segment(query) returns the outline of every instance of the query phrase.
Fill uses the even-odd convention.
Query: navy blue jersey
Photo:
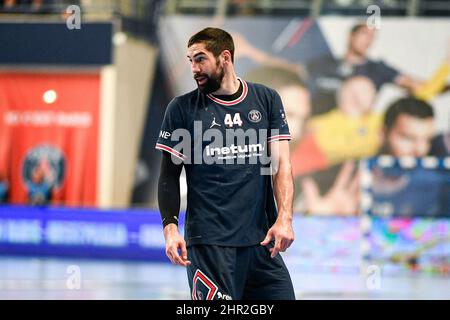
[[[280,140],[290,140],[289,129],[280,97],[274,90],[259,84],[248,83],[240,79],[243,87],[242,93],[237,99],[230,101],[221,100],[210,94],[204,94],[198,89],[173,99],[167,107],[156,148],[171,153],[174,161],[182,161],[185,169],[188,189],[185,228],[185,237],[187,245],[204,244],[230,246],[248,246],[257,244],[263,240],[269,227],[274,223],[277,215],[272,186],[271,177],[267,170],[270,166],[267,155],[269,142]]]

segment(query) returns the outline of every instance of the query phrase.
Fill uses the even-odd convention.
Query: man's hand
[[[294,189],[292,171],[290,161],[289,148],[288,141],[277,141],[269,143],[269,147],[272,163],[272,167],[274,170],[272,177],[273,181],[274,193],[278,208],[278,217],[275,223],[269,230],[265,238],[261,243],[261,245],[266,246],[275,238],[275,244],[274,248],[269,249],[271,253],[271,257],[274,258],[280,251],[283,252],[291,245],[294,240],[294,233],[292,227],[293,205],[293,197]]]
[[[353,172],[355,164],[349,160],[342,167],[332,187],[325,195],[321,196],[317,183],[311,178],[304,178],[302,182],[302,188],[304,193],[306,209],[307,212],[314,215],[331,215],[350,216],[358,214],[359,204],[359,189],[360,185],[359,178],[359,171],[353,176]]]
[[[187,257],[187,252],[186,243],[179,233],[177,225],[172,223],[167,225],[164,229],[164,235],[166,243],[166,253],[167,257],[171,260],[172,264],[177,265],[181,265],[185,267],[189,266],[191,263]],[[181,253],[181,256],[178,251],[179,249]]]
[[[273,258],[280,252],[285,252],[290,246],[294,240],[294,234],[292,226],[292,220],[288,219],[279,219],[275,223],[269,230],[265,238],[261,243],[262,246],[266,246],[270,243],[273,238],[275,238],[275,246],[269,249],[271,253],[271,257]]]

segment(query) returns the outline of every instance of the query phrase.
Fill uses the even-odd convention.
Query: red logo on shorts
[[[192,300],[198,300],[202,298],[203,298],[203,296],[200,291],[198,295],[197,294],[197,281],[199,281],[205,285],[208,289],[206,300],[212,300],[215,296],[218,291],[218,286],[211,281],[204,273],[197,269],[197,270],[194,275],[193,280]]]

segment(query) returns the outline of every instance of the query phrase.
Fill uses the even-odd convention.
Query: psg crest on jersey
[[[254,109],[250,111],[248,115],[248,118],[250,121],[255,123],[260,122],[262,117],[260,112],[258,110],[254,110]]]

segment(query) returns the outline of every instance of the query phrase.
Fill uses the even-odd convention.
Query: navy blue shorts
[[[187,269],[189,284],[193,300],[278,300],[296,300],[291,279],[287,269],[280,254],[271,259],[268,247],[273,247],[273,243],[266,247],[259,245],[247,247],[226,247],[211,245],[195,245],[188,247],[188,258],[192,263]]]

